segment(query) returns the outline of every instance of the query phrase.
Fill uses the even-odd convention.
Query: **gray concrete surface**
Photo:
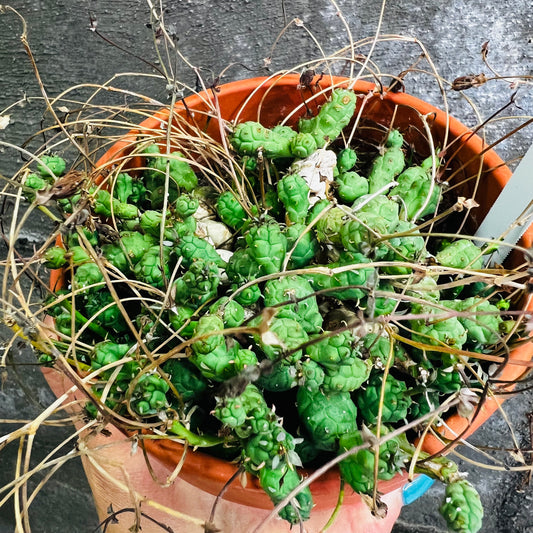
[[[349,42],[335,5],[327,0],[257,0],[165,1],[167,21],[174,26],[182,53],[208,77],[217,75],[229,64],[222,81],[264,74],[263,61],[285,23],[298,16],[328,54]],[[19,0],[11,3],[27,19],[30,42],[47,91],[53,95],[79,82],[103,82],[117,72],[150,71],[141,61],[107,44],[88,29],[90,11],[96,16],[99,31],[137,56],[153,62],[156,58],[152,45],[147,4],[143,1],[117,0]],[[446,79],[487,70],[480,58],[481,44],[490,40],[490,60],[498,72],[507,75],[533,73],[533,13],[530,0],[444,0],[438,3],[427,0],[396,0],[386,6],[381,33],[416,37],[424,44],[439,73]],[[21,24],[14,15],[0,13],[0,109],[26,96],[24,108],[12,112],[12,122],[0,135],[0,139],[19,144],[39,126],[42,111],[37,84],[19,39]],[[35,533],[75,532],[88,533],[95,530],[97,521],[80,465],[75,459],[55,474],[29,510]],[[485,533],[533,532],[532,505],[533,490],[522,473],[482,469],[463,464],[481,493],[486,512]],[[31,353],[21,347],[0,391],[0,419],[29,419],[52,399],[33,361]],[[444,533],[445,529],[437,510],[443,489],[436,485],[424,497],[403,510],[394,533]],[[293,26],[280,41],[272,57],[271,69],[288,68],[317,55],[319,51],[302,27]],[[338,1],[355,40],[372,35],[376,28],[381,3],[373,0]],[[415,45],[387,43],[377,46],[373,58],[383,72],[399,73],[412,63],[420,51]],[[505,407],[521,448],[531,447],[526,414],[533,412],[533,396],[530,392],[509,400]],[[481,115],[486,117],[509,100],[512,90],[501,83],[490,82],[471,95],[481,106]],[[509,448],[511,441],[505,420],[496,416],[470,440],[475,444]],[[37,435],[35,461],[69,434],[69,429],[48,428]],[[442,99],[434,83],[429,89],[419,74],[406,77],[406,90],[439,105]],[[519,156],[533,139],[531,130],[500,146],[499,152],[510,161]],[[0,453],[0,486],[11,480],[17,451],[12,445]],[[448,92],[453,114],[470,125],[477,120],[460,94]],[[519,88],[514,113],[533,114],[532,88]],[[164,85],[134,78],[133,89],[165,100]],[[1,149],[0,172],[8,176],[18,165],[16,154],[8,149]],[[15,529],[10,502],[0,508],[0,533],[9,533]],[[25,235],[29,248],[43,239],[43,228],[35,224]],[[182,65],[178,66],[180,78],[194,84],[194,75]],[[497,138],[505,128],[500,124],[487,130],[490,137]],[[14,427],[1,422],[0,435]]]

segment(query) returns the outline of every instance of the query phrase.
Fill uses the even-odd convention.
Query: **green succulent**
[[[374,160],[368,176],[369,184],[369,193],[373,194],[384,189],[389,184],[401,173],[405,165],[405,156],[402,149],[403,137],[398,130],[392,130],[389,134],[386,141],[383,153],[377,156]]]
[[[266,274],[272,274],[280,271],[283,260],[287,251],[287,239],[278,223],[274,222],[252,226],[245,237],[250,256],[259,266],[259,271],[261,275]]]
[[[433,181],[432,176],[433,158],[430,157],[422,162],[420,166],[412,166],[403,171],[396,179],[399,184],[389,192],[391,197],[397,197],[401,200],[402,206],[402,214],[409,221],[413,221],[435,213],[440,198],[441,188],[439,184]],[[439,166],[438,160],[436,165]]]
[[[350,204],[369,193],[369,184],[368,179],[354,171],[344,171],[335,180],[337,187],[337,193],[340,200],[346,204]]]
[[[353,432],[357,430],[357,409],[348,392],[325,392],[321,390],[311,390],[305,387],[299,387],[297,393],[297,407],[300,420],[316,446],[320,450],[332,451],[338,449],[338,441],[342,435]]]
[[[286,496],[300,484],[301,479],[296,471],[286,466],[282,466],[275,469],[269,468],[264,468],[260,471],[259,480],[262,487],[275,505],[282,501]],[[309,518],[313,504],[311,493],[309,488],[305,487],[298,492],[294,499],[296,502],[287,504],[280,512],[280,517],[292,524],[296,524]]]
[[[206,391],[208,386],[208,382],[201,374],[194,365],[193,365],[186,359],[170,359],[161,366],[161,370],[167,375],[172,385],[178,394],[178,400],[185,403],[200,400]]]
[[[440,513],[445,519],[448,527],[451,531],[459,533],[476,533],[482,528],[483,509],[479,495],[472,485],[467,480],[459,480],[446,485],[445,499],[440,508]]]
[[[355,93],[350,90],[337,88],[332,91],[331,97],[320,109],[318,114],[312,118],[301,118],[298,124],[298,129],[300,133],[310,133],[314,138],[318,148],[322,148],[328,142],[332,141],[338,137],[343,129],[348,125],[354,114],[357,98]]]
[[[380,401],[382,393],[383,383],[383,377],[381,373],[376,373],[370,377],[367,385],[358,391],[357,396],[357,402],[362,416],[368,424],[375,424],[381,407],[381,421],[386,424],[398,422],[406,418],[412,400],[407,391],[407,386],[405,382],[397,379],[388,373],[384,387],[383,402]]]
[[[244,224],[248,218],[248,215],[233,191],[225,191],[217,197],[216,207],[218,215],[225,224],[238,231]]]
[[[269,307],[281,305],[278,309],[277,317],[295,318],[307,333],[314,333],[319,331],[322,325],[322,316],[319,310],[317,301],[311,284],[302,276],[293,275],[291,276],[284,276],[279,279],[275,279],[267,281],[263,292],[265,306]]]
[[[62,157],[58,156],[53,156],[45,155],[40,158],[41,162],[37,166],[38,170],[42,177],[58,177],[62,176],[65,172],[66,168],[66,161]],[[49,172],[52,171],[53,175]]]
[[[201,258],[192,263],[187,271],[181,277],[177,278],[173,285],[175,302],[181,305],[189,305],[196,308],[215,297],[220,281],[220,269],[214,262],[205,260]]]
[[[309,199],[310,190],[308,184],[302,177],[297,174],[289,174],[284,177],[278,182],[277,191],[279,199],[283,204],[285,208],[287,222],[290,224],[303,223],[305,220],[310,206]]]
[[[483,267],[482,251],[471,240],[465,239],[458,239],[442,248],[435,256],[437,263],[445,267],[460,269],[464,269],[477,270]]]
[[[137,279],[156,288],[163,288],[170,278],[170,267],[169,262],[172,250],[168,247],[155,245],[148,248],[138,262],[133,266],[133,271]]]
[[[339,468],[342,478],[357,492],[363,494],[373,494],[375,482],[375,471],[376,453],[372,447],[366,447],[355,452],[339,462]],[[377,473],[377,480],[389,480],[401,470],[405,462],[405,454],[401,451],[399,440],[392,438],[379,446]],[[368,437],[372,435],[368,429],[368,436],[362,431],[356,431],[342,435],[339,440],[339,452],[342,453],[361,446],[368,442]],[[383,427],[382,435],[388,433]]]
[[[287,267],[292,270],[302,268],[309,265],[318,252],[320,248],[319,244],[312,230],[309,230],[305,224],[295,223],[287,227],[284,233],[287,240],[287,253],[291,252]],[[295,246],[294,251],[292,248]]]
[[[345,172],[351,171],[357,162],[357,155],[354,149],[348,147],[343,149],[338,152],[337,157],[337,167],[340,175]]]
[[[163,411],[169,407],[166,395],[169,389],[168,383],[157,373],[146,373],[141,375],[136,384],[132,393],[132,401],[131,403],[133,410],[141,416],[145,416],[156,415],[158,412]]]
[[[282,133],[278,130],[274,131],[263,126],[257,122],[250,121],[238,124],[230,137],[230,142],[237,152],[242,155],[256,155],[259,151],[263,152],[265,156],[271,159],[284,158],[291,157],[292,154],[290,148],[291,138]]]

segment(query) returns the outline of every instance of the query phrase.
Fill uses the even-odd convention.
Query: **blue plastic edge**
[[[403,499],[404,505],[409,505],[420,497],[427,492],[427,491],[433,484],[435,480],[424,474],[419,475],[411,482],[406,483],[403,488]]]

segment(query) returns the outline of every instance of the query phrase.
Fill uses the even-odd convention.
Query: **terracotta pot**
[[[480,205],[476,212],[480,222],[512,174],[494,151],[488,150],[481,139],[462,124],[429,104],[404,93],[371,94],[377,89],[373,84],[359,81],[353,89],[365,96],[361,117],[388,127],[394,116],[394,127],[400,129],[406,139],[423,155],[429,155],[423,136],[422,117],[426,120],[436,146],[443,146],[447,130],[448,141],[457,139],[452,166],[457,171],[456,180],[479,174],[483,186],[477,189],[475,199]],[[185,105],[178,103],[173,112],[215,138],[220,140],[220,125],[217,120],[207,118],[210,107],[218,106],[222,117],[227,120],[256,120],[268,127],[274,126],[295,109],[300,108],[287,123],[293,124],[307,111],[301,104],[309,95],[298,88],[298,76],[288,75],[273,79],[257,78],[230,83],[222,86],[215,92],[187,97]],[[236,470],[236,466],[201,452],[188,450],[179,476],[191,484],[213,495],[217,495]],[[162,110],[145,120],[110,148],[96,164],[103,169],[118,162],[133,170],[143,164],[139,156],[129,157],[140,136],[164,130],[169,117],[169,110]],[[272,509],[271,502],[259,485],[256,478],[250,476],[245,489],[237,479],[224,492],[224,499],[262,509]],[[333,468],[310,486],[317,509],[333,509],[337,502],[339,483],[338,471]],[[488,400],[473,423],[456,415],[449,417],[445,436],[452,438],[459,434],[466,436],[472,433],[494,412],[498,405],[497,400]],[[169,440],[148,441],[145,445],[149,452],[172,470],[180,460],[184,450],[182,444]],[[379,483],[379,491],[385,494],[401,487],[406,481],[406,476],[397,475],[393,480]],[[527,345],[512,351],[511,356],[512,361],[530,361],[533,354],[533,345]],[[502,380],[514,380],[524,372],[524,367],[517,365],[507,365],[501,374]],[[432,437],[425,440],[423,448],[432,453],[441,450],[444,444],[438,439]],[[346,85],[346,79],[325,77],[320,83],[322,89],[331,85]],[[360,501],[358,494],[348,491],[344,499],[347,505]],[[522,239],[522,246],[529,247],[533,242],[533,233],[530,229]],[[321,97],[311,101],[310,108],[315,109],[325,100]],[[471,186],[469,181],[461,191],[462,196],[471,197],[473,192],[465,189]],[[55,273],[51,281],[53,287],[58,285]],[[526,308],[533,311],[533,305],[529,301]],[[368,134],[374,134],[370,128]]]

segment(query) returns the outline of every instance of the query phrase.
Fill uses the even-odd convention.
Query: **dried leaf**
[[[464,208],[471,209],[477,207],[479,207],[479,205],[474,199],[461,196],[457,198],[457,202],[454,206],[454,210],[461,212]]]
[[[261,335],[269,331],[269,327],[274,316],[278,313],[279,309],[271,307],[266,307],[261,314],[261,321],[258,327]]]
[[[372,496],[364,494],[360,494],[361,498],[369,508],[373,516],[382,519],[387,516],[388,509],[387,505],[383,502],[381,500],[378,495],[374,506],[374,502]]]
[[[511,451],[509,452],[512,458],[517,462],[525,465],[526,463],[525,459],[521,451],[519,450],[514,450],[516,451]]]
[[[195,234],[200,237],[209,242],[216,247],[217,247],[225,243],[231,239],[232,235],[227,226],[221,222],[209,219],[204,219],[197,222],[197,228]]]
[[[305,69],[300,76],[299,84],[298,88],[303,88],[310,87],[315,76],[315,71],[311,69]]]
[[[291,167],[291,171],[300,175],[306,182],[310,190],[309,202],[311,206],[318,202],[319,200],[327,198],[328,189],[333,180],[333,174],[337,161],[335,153],[331,150],[323,149],[318,149],[307,158],[296,161]]]
[[[400,75],[393,79],[392,83],[390,85],[387,90],[394,93],[401,92],[405,92],[405,85],[403,81],[403,75],[402,77],[403,71]]]
[[[279,455],[275,455],[272,460],[272,464],[271,466],[273,470],[276,470],[278,467],[280,463],[280,457]]]
[[[282,349],[286,349],[286,346],[284,344],[275,333],[269,330],[268,330],[261,332],[261,340],[263,344],[268,345],[280,346]]]
[[[481,49],[481,53],[483,61],[484,59],[485,61],[487,57],[489,52],[489,41],[485,41],[482,46]]]
[[[374,433],[364,424],[362,424],[361,431],[361,435],[363,439],[363,442],[371,444],[373,446],[377,445],[379,442]]]
[[[246,487],[248,483],[248,479],[247,472],[244,470],[242,470],[239,476],[240,483],[243,488],[247,488]]]
[[[70,197],[77,193],[80,186],[87,177],[84,173],[77,171],[69,171],[66,175],[56,181],[51,189],[40,191],[36,194],[36,200],[39,205],[43,205],[52,199],[61,199]]]
[[[479,401],[479,398],[476,393],[466,388],[462,388],[460,391],[458,396],[459,402],[457,409],[459,416],[469,419],[473,414],[476,408]]]
[[[99,235],[101,243],[112,243],[117,241],[120,237],[119,232],[111,226],[107,224],[101,223],[97,221],[95,223],[95,228]],[[84,225],[79,223],[76,225]],[[85,209],[81,212],[86,211]]]

